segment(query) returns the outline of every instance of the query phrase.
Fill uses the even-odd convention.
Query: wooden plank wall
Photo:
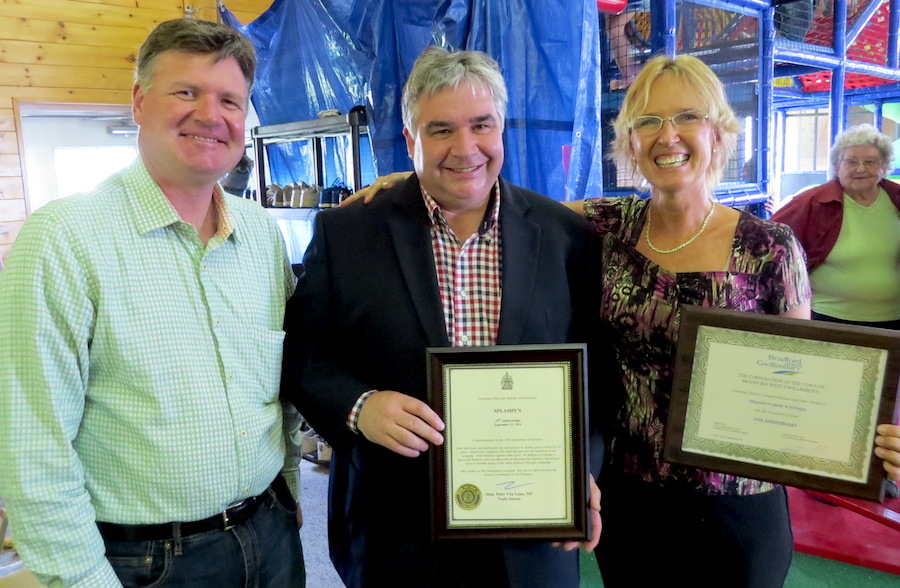
[[[250,23],[271,6],[273,0],[225,0],[224,5],[244,24]],[[209,3],[214,5],[214,1]],[[193,3],[198,5],[198,2]]]
[[[0,260],[5,259],[26,217],[23,167],[20,155],[21,144],[14,109],[16,103],[41,103],[54,102],[130,104],[133,70],[137,49],[150,30],[163,21],[184,16],[188,11],[198,18],[217,21],[216,0],[0,0]],[[226,0],[225,5],[246,25],[269,7],[272,0]]]

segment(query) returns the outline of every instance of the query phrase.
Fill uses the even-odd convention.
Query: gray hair
[[[254,48],[250,41],[236,30],[226,25],[199,19],[187,18],[181,18],[163,22],[154,29],[140,47],[135,72],[135,80],[145,92],[149,90],[153,79],[155,63],[161,53],[171,51],[199,55],[214,54],[213,64],[228,58],[234,58],[239,66],[247,82],[248,88],[252,87],[256,66],[256,57]]]
[[[830,154],[832,170],[835,176],[843,158],[843,153],[845,149],[856,146],[869,145],[877,148],[883,163],[882,171],[884,175],[890,172],[893,168],[894,157],[893,152],[893,142],[890,137],[877,130],[874,126],[867,124],[861,124],[849,128],[835,138]]]
[[[482,88],[491,93],[499,119],[499,124],[502,131],[506,114],[508,97],[506,85],[496,61],[485,53],[478,51],[462,51],[450,52],[436,46],[428,46],[417,59],[404,87],[401,106],[404,127],[412,133],[418,113],[418,101],[423,97],[427,98],[447,89],[455,89],[464,84]]]

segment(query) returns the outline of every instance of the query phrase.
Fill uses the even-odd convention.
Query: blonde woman
[[[602,326],[612,341],[625,393],[618,406],[602,488],[604,529],[598,558],[606,587],[695,581],[702,575],[739,586],[780,587],[791,563],[792,541],[785,490],[771,483],[666,463],[661,456],[670,396],[680,309],[688,304],[809,319],[810,289],[801,248],[788,228],[715,203],[712,192],[734,148],[740,128],[718,78],[703,62],[691,56],[658,57],[647,63],[627,93],[615,125],[614,151],[619,164],[650,184],[651,199],[633,197],[601,199],[575,203],[594,224],[602,243],[602,297],[599,302]]]

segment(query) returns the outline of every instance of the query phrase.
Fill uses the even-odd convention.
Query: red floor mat
[[[894,574],[900,574],[900,499],[889,499],[882,505],[859,500],[840,498],[836,500],[849,507],[826,504],[805,491],[794,488],[788,488],[789,501],[795,549],[799,552],[875,569]],[[882,524],[868,517],[883,517],[890,524]],[[865,511],[868,516],[853,511]]]

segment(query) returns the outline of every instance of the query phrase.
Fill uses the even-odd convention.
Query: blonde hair
[[[631,125],[636,118],[645,114],[645,109],[650,100],[651,89],[655,81],[664,75],[675,76],[697,91],[700,97],[699,109],[708,115],[708,121],[715,129],[717,141],[714,152],[710,154],[710,165],[707,171],[707,186],[711,193],[721,179],[724,169],[736,146],[741,127],[726,97],[723,84],[707,65],[693,56],[680,55],[675,57],[659,56],[648,61],[626,93],[620,112],[613,124],[615,135],[613,142],[613,156],[620,168],[628,170],[637,181],[643,179],[634,159],[631,141]]]

